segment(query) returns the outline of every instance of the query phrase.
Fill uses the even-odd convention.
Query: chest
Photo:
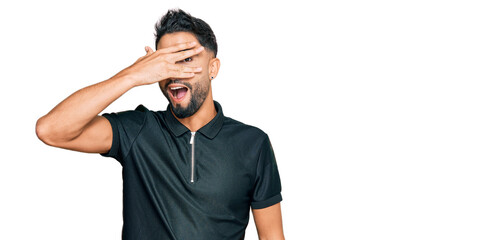
[[[223,204],[232,204],[236,202],[245,202],[249,200],[249,196],[253,187],[256,168],[256,154],[250,151],[247,146],[242,144],[234,138],[218,138],[210,139],[198,132],[192,133],[188,132],[178,137],[171,135],[139,135],[130,152],[130,160],[129,165],[132,170],[129,177],[141,182],[144,186],[161,191],[166,195],[178,194],[205,201],[214,201]]]

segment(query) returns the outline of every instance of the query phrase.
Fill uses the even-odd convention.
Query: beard
[[[185,85],[189,89],[190,93],[190,100],[188,106],[184,107],[180,104],[173,104],[172,100],[170,99],[169,94],[166,94],[171,107],[170,107],[175,116],[179,118],[184,118],[189,117],[196,113],[200,108],[208,95],[209,89],[209,83],[197,82],[193,85],[187,82],[182,82],[178,80],[171,80],[165,85],[167,86],[172,83],[177,83]],[[170,91],[167,88],[166,91]]]

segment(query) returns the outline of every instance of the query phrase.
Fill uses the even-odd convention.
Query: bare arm
[[[283,231],[282,222],[281,210],[280,203],[276,204],[266,208],[260,209],[253,209],[252,211],[254,218],[255,223],[260,240],[283,240],[285,239]]]
[[[202,48],[194,48],[197,43],[183,43],[176,46],[160,49],[154,52],[148,47],[146,48],[147,54],[141,57],[132,65],[126,68],[109,79],[81,89],[69,96],[56,106],[47,114],[38,119],[36,126],[36,133],[39,139],[49,145],[83,152],[102,153],[109,151],[112,144],[113,135],[111,126],[107,119],[97,115],[127,91],[136,86],[151,84],[169,78],[189,78],[194,76],[196,72],[200,72],[202,68],[188,67],[182,66],[176,62],[201,52]],[[177,52],[185,49],[191,49],[183,52]]]
[[[112,129],[110,123],[103,116],[97,116],[101,111],[127,91],[133,87],[133,83],[126,77],[118,76],[84,88],[77,91],[65,99],[44,116],[37,121],[36,132],[38,137],[46,144],[53,146],[85,152],[106,152],[111,147],[112,141]]]

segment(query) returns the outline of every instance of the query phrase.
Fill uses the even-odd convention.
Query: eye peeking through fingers
[[[192,60],[192,58],[190,57],[187,58],[182,61],[185,62],[191,62]]]

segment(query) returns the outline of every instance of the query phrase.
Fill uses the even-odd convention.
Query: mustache
[[[169,85],[174,83],[179,84],[181,84],[185,86],[189,89],[192,90],[192,85],[190,83],[182,81],[183,80],[176,79],[172,79],[168,81],[165,85],[165,89],[167,89]]]

